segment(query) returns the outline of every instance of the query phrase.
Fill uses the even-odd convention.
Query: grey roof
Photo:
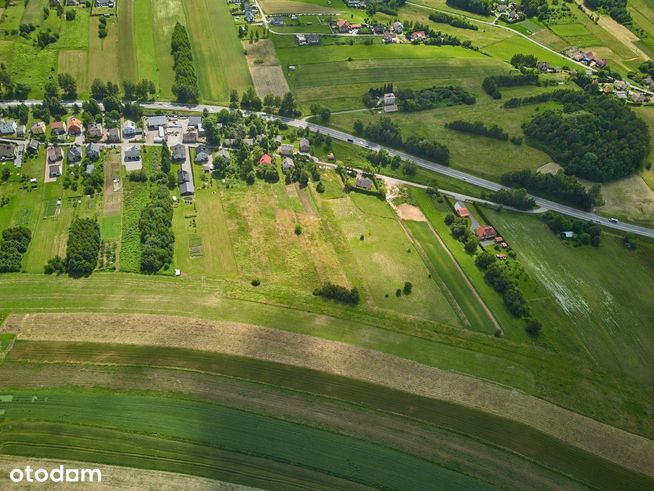
[[[141,156],[141,150],[139,146],[132,146],[134,147],[130,147],[125,150],[124,155],[126,160],[140,160]]]
[[[164,114],[160,116],[152,116],[147,118],[147,126],[150,127],[157,127],[165,125],[167,122],[167,118]]]
[[[96,143],[90,143],[86,145],[86,153],[88,157],[95,156],[99,156],[100,150],[100,146]]]
[[[188,126],[199,127],[202,123],[202,117],[198,116],[190,116],[188,120]]]
[[[283,144],[280,146],[279,153],[282,155],[293,155],[295,149],[293,145],[289,144]]]
[[[182,169],[178,173],[178,179],[180,195],[184,196],[189,195],[194,193],[194,185],[192,179],[192,177],[190,173]]]
[[[16,129],[16,123],[13,121],[0,121],[0,134],[13,134]]]
[[[120,141],[120,130],[117,128],[110,128],[108,131],[108,139],[112,141]]]
[[[290,169],[294,169],[295,167],[294,161],[290,158],[289,157],[285,157],[282,161],[282,168],[284,172],[288,171]]]
[[[38,150],[40,146],[40,142],[39,141],[34,139],[30,139],[27,148],[35,151],[39,151]]]
[[[207,150],[202,146],[198,146],[196,150],[195,158],[195,162],[207,162],[209,159],[209,154]]]
[[[356,183],[356,187],[361,188],[367,190],[371,190],[373,186],[373,182],[370,178],[361,176],[357,178]]]
[[[69,162],[77,162],[81,160],[82,158],[82,151],[80,146],[78,145],[74,145],[69,148],[68,154],[68,158]]]
[[[303,151],[303,150],[301,149],[306,148],[308,149],[310,147],[310,143],[308,139],[304,138],[303,137],[300,141],[300,150]]]
[[[172,150],[172,160],[177,161],[182,161],[186,159],[186,147],[182,144],[177,144],[172,147],[171,152]]]
[[[92,164],[88,164],[86,168],[86,174],[90,174],[95,170],[95,166]]]

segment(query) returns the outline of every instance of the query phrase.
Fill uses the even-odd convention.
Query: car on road
[[[612,223],[618,223],[619,220],[616,218],[608,218],[608,221]]]
[[[354,143],[354,140],[350,138],[349,139],[348,137],[347,142],[352,143]]]

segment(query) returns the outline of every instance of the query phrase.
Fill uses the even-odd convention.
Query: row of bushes
[[[141,249],[141,272],[149,274],[153,274],[164,268],[168,268],[172,261],[173,257],[174,235],[172,231],[172,223],[173,209],[168,190],[165,185],[159,185],[153,192],[149,204],[142,210],[139,222]]]
[[[536,205],[534,199],[530,197],[524,188],[520,188],[516,189],[501,189],[492,193],[488,197],[488,199],[497,203],[509,206],[521,210],[528,210],[533,209]]]
[[[549,211],[542,215],[543,220],[553,233],[559,235],[563,232],[570,231],[574,233],[573,241],[581,245],[585,245],[589,244],[595,247],[600,246],[601,236],[601,227],[597,224],[587,221],[578,220],[566,217],[557,213]]]
[[[599,185],[594,185],[588,191],[575,177],[566,175],[562,170],[555,174],[548,174],[533,172],[530,170],[527,169],[519,171],[511,172],[502,175],[501,180],[502,184],[512,187],[519,187],[524,188],[533,193],[542,194],[548,197],[556,198],[561,201],[584,210],[588,210],[595,206],[602,204],[601,190]]]
[[[503,141],[508,141],[509,137],[509,134],[497,125],[493,125],[488,127],[482,122],[468,122],[460,120],[456,120],[445,124],[445,127],[452,130],[469,133],[496,139]]]
[[[443,12],[434,12],[429,15],[429,19],[434,22],[447,24],[455,27],[472,30],[478,30],[478,27],[467,20],[463,17],[450,15]]]
[[[177,21],[172,35],[171,46],[171,50],[174,60],[175,81],[173,85],[172,90],[176,97],[178,102],[197,102],[199,95],[199,91],[196,73],[193,64],[193,60],[190,40],[186,28]]]
[[[21,262],[31,240],[31,231],[27,228],[23,226],[16,226],[4,230],[0,242],[0,273],[11,272],[18,272],[21,268]]]
[[[502,106],[506,108],[513,108],[525,105],[538,104],[553,100],[556,101],[563,102],[567,96],[578,97],[583,97],[583,95],[578,91],[567,89],[559,89],[553,91],[525,97],[521,98],[512,98],[506,101]]]

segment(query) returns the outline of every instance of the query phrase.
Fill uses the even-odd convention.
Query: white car
[[[609,218],[608,221],[612,223],[618,223],[618,219],[616,218]]]

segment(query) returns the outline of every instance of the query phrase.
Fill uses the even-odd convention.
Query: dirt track
[[[232,354],[304,367],[374,383],[423,396],[454,402],[525,423],[548,434],[626,467],[654,477],[654,442],[644,438],[604,424],[519,392],[466,376],[429,367],[390,355],[345,344],[293,333],[243,324],[200,320],[178,317],[138,315],[66,314],[29,314],[9,316],[0,331],[15,332],[19,339],[63,341],[96,342],[179,347]]]

